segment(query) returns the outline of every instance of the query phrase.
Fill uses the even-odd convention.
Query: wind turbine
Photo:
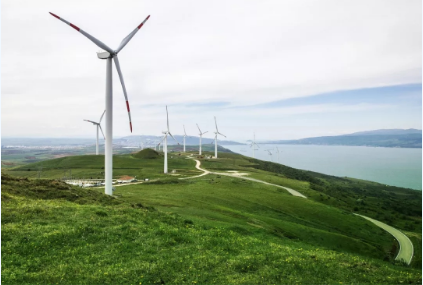
[[[183,143],[183,151],[185,154],[186,149],[185,151],[185,139],[187,136],[186,131],[184,125],[183,126],[184,130]]]
[[[162,140],[159,144],[164,141],[163,147],[164,155],[164,172],[165,174],[168,173],[167,153],[167,136],[170,135],[178,144],[179,146],[179,143],[173,136],[170,132],[169,127],[169,123],[167,106],[166,105],[167,121],[167,131],[163,131],[164,136]]]
[[[202,135],[208,132],[209,131],[207,131],[203,133],[200,129],[197,123],[198,130],[199,128],[200,133],[199,136],[200,134],[199,143],[199,155],[203,154],[202,153],[201,148],[202,150],[202,145],[201,143],[202,139]]]
[[[255,146],[259,147],[255,142],[255,132],[254,134],[254,138],[251,144],[250,143],[250,147],[252,147],[253,151],[253,158],[255,158],[255,150],[259,150],[254,148],[256,147]]]
[[[217,135],[219,134],[225,137],[226,139],[226,136],[219,132],[218,129],[216,119],[216,117],[214,117],[215,121],[216,131],[214,132],[215,134],[215,158],[217,158]]]
[[[278,155],[277,158],[278,158],[277,162],[279,163],[279,154],[280,152],[277,146],[276,149]]]
[[[113,118],[113,105],[112,72],[112,58],[115,64],[120,80],[122,86],[127,108],[129,120],[130,130],[132,133],[132,125],[129,105],[128,98],[119,62],[117,55],[126,45],[144,24],[149,19],[150,15],[128,35],[124,38],[116,50],[112,49],[102,42],[81,29],[75,25],[50,12],[50,14],[76,30],[93,42],[93,43],[103,50],[97,53],[98,59],[107,59],[106,68],[106,130],[105,153],[105,194],[112,195],[113,191],[112,189],[113,167],[113,155],[112,150],[113,128],[112,124]]]
[[[100,154],[99,153],[99,135],[99,129],[100,129],[103,135],[103,136],[105,140],[105,137],[102,129],[100,123],[101,125],[101,121],[106,111],[104,111],[98,123],[93,121],[83,119],[86,121],[92,123],[92,124],[97,126],[96,129],[96,155]]]
[[[273,161],[272,156],[272,152],[269,150],[265,150],[268,151],[269,154],[271,158],[272,163]]]

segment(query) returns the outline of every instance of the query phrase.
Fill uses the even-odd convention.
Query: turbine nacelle
[[[112,54],[106,51],[101,51],[97,52],[97,55],[99,59],[107,59],[113,56]]]

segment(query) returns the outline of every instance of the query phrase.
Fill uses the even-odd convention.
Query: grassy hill
[[[145,159],[156,159],[160,157],[160,153],[152,149],[148,148],[146,148],[132,155],[134,158]]]
[[[411,236],[416,248],[421,252],[421,196],[400,188],[394,189],[375,183],[337,178],[252,159],[231,153],[219,153],[219,160],[195,156],[206,169],[223,172],[234,170],[247,173],[252,177],[295,189],[306,195],[309,199],[295,197],[276,187],[246,180],[218,175],[208,175],[192,179],[179,179],[201,174],[194,167],[195,161],[177,153],[169,153],[169,170],[175,169],[176,174],[163,175],[163,156],[151,160],[143,151],[132,155],[114,156],[114,176],[127,175],[151,178],[149,183],[116,187],[115,199],[103,195],[104,189],[82,189],[69,186],[58,181],[32,179],[38,168],[43,165],[43,178],[62,178],[64,170],[72,169],[72,175],[100,175],[104,162],[104,156],[74,156],[36,163],[8,170],[8,174],[30,178],[18,178],[2,175],[2,244],[3,256],[2,276],[12,283],[35,282],[83,283],[96,284],[121,283],[226,283],[327,283],[343,282],[350,283],[412,283],[421,281],[421,271],[392,262],[397,247],[390,235],[363,219],[352,214],[353,210],[368,216],[391,215],[399,229]],[[371,210],[378,203],[395,203],[397,208]],[[414,257],[413,266],[421,269],[421,254]],[[416,200],[411,206],[403,208],[403,203]],[[409,229],[404,227],[410,224],[414,227]]]

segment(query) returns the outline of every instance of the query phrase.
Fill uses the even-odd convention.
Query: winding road
[[[396,256],[395,260],[402,260],[409,265],[412,259],[414,250],[413,245],[410,239],[404,234],[400,231],[386,224],[368,217],[353,213],[356,215],[368,220],[377,226],[383,229],[392,235],[398,242],[400,246],[400,249],[397,256]],[[200,167],[202,163],[198,160],[194,159],[191,154],[187,159],[192,159],[196,161],[196,165],[195,167],[199,170],[204,172],[199,175],[190,177],[182,178],[178,179],[188,179],[197,178],[208,174],[212,174],[226,176],[248,180],[256,182],[281,188],[287,191],[293,195],[298,197],[307,198],[307,197],[297,191],[290,188],[285,187],[260,180],[234,174],[215,172],[209,171]]]
[[[253,181],[256,182],[281,188],[287,191],[294,196],[305,198],[308,198],[299,192],[290,188],[270,183],[260,180],[243,176],[240,176],[235,174],[216,172],[212,172],[201,168],[201,162],[198,160],[194,159],[196,162],[196,166],[195,166],[198,170],[203,171],[203,173],[197,176],[188,177],[179,179],[188,179],[200,177],[208,174],[212,174],[226,176],[236,178]],[[193,159],[193,158],[190,157],[190,159]]]
[[[362,215],[356,214],[354,214],[361,217],[373,223],[379,227],[390,233],[398,242],[400,246],[400,249],[395,259],[399,261],[402,260],[409,265],[411,262],[413,255],[414,250],[413,245],[410,239],[404,234],[400,231],[386,224],[368,217]]]

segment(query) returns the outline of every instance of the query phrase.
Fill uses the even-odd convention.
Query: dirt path
[[[195,167],[199,170],[204,172],[201,175],[183,178],[179,178],[182,179],[188,179],[200,177],[208,174],[212,174],[231,177],[241,179],[248,180],[260,183],[277,187],[283,189],[287,191],[291,194],[298,197],[306,198],[308,198],[299,192],[290,188],[289,188],[275,184],[270,183],[260,180],[248,177],[242,176],[242,175],[226,173],[214,172],[209,171],[200,167],[201,166],[201,162],[199,160],[193,159],[197,162]],[[194,158],[189,157],[192,159]]]
[[[400,246],[400,249],[397,256],[396,256],[395,260],[402,260],[408,264],[408,266],[411,262],[413,255],[414,250],[413,245],[410,239],[404,234],[400,231],[386,224],[368,217],[362,215],[356,214],[354,214],[368,220],[376,225],[390,233],[398,242]]]

